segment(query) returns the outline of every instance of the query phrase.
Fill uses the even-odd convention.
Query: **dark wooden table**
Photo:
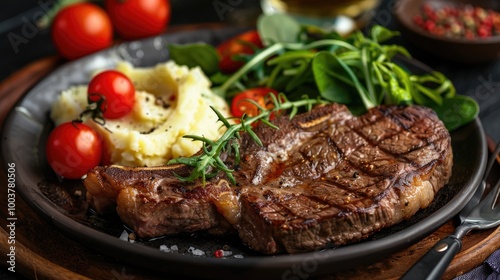
[[[18,236],[18,272],[14,276],[37,279],[54,278],[83,279],[88,278],[111,279],[152,279],[155,275],[132,266],[112,260],[95,252],[91,249],[84,247],[46,223],[35,214],[21,199],[17,203],[19,218],[24,222],[17,228]],[[65,62],[55,52],[50,40],[48,31],[39,31],[31,37],[28,43],[19,45],[16,53],[11,43],[5,39],[10,32],[22,34],[23,18],[30,18],[35,10],[20,14],[27,9],[2,0],[0,8],[1,16],[10,15],[12,20],[8,21],[8,29],[4,29],[5,18],[0,18],[0,115],[0,124],[18,98],[50,71]],[[459,93],[468,95],[477,100],[481,108],[480,118],[486,133],[492,141],[499,141],[500,135],[500,59],[481,65],[464,65],[446,61],[415,48],[401,38],[396,42],[408,48],[415,58],[444,73],[453,81]],[[213,1],[173,1],[172,31],[185,28],[185,24],[208,22],[223,24],[250,24],[259,11],[257,1],[243,1],[230,12],[221,16],[213,7]],[[436,232],[413,246],[377,263],[333,276],[337,279],[364,279],[368,276],[374,279],[386,279],[397,278],[440,238],[450,233],[453,229],[453,224],[447,223]],[[466,237],[464,248],[450,267],[445,278],[450,279],[471,269],[500,247],[500,231],[496,229],[474,233]],[[392,8],[395,0],[384,0],[383,4],[374,13],[374,22],[392,29],[397,28],[393,20]],[[0,232],[0,261],[5,267],[7,243],[6,223],[2,222]],[[5,221],[6,181],[3,165],[0,174],[1,194],[1,220]],[[57,238],[59,245],[53,249],[43,245],[45,238]],[[0,279],[8,279],[14,275],[3,268],[0,273]],[[27,0],[17,0],[16,4],[23,4]],[[12,24],[21,21],[20,25]]]

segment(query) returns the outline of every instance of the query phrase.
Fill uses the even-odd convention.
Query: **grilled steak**
[[[241,161],[234,174],[238,182],[237,186],[232,186],[223,175],[210,179],[204,188],[198,183],[188,184],[179,182],[174,175],[189,175],[189,167],[179,165],[162,167],[136,168],[112,166],[94,168],[83,181],[88,191],[88,198],[97,210],[103,210],[110,205],[115,207],[122,220],[135,231],[139,237],[152,237],[180,232],[203,230],[218,232],[236,229],[241,239],[253,249],[268,254],[283,252],[293,253],[320,249],[329,244],[341,245],[360,240],[381,229],[395,224],[414,215],[418,210],[429,205],[440,188],[446,184],[451,174],[452,156],[450,135],[432,110],[417,106],[385,106],[372,109],[362,117],[353,116],[344,105],[333,104],[318,106],[307,113],[297,115],[293,119],[283,116],[274,121],[279,131],[260,124],[254,130],[264,144],[260,147],[246,133],[241,136]],[[226,161],[231,166],[231,158]]]

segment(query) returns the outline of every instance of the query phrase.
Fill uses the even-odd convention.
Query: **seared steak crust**
[[[189,169],[185,166],[174,165],[160,168],[134,168],[118,166],[104,167],[97,167],[88,174],[84,182],[87,192],[87,198],[95,209],[101,212],[116,211],[124,223],[133,229],[139,237],[155,237],[178,232],[191,232],[201,230],[209,230],[215,233],[223,233],[233,228],[217,210],[215,202],[220,196],[224,198],[226,193],[232,194],[233,190],[225,179],[208,185],[204,188],[194,188],[187,186],[178,180],[176,176],[188,176]],[[225,201],[229,200],[226,196]]]
[[[151,237],[183,231],[228,229],[228,221],[238,232],[241,239],[253,249],[268,254],[283,252],[292,253],[320,249],[330,243],[340,245],[360,240],[381,229],[395,224],[412,216],[416,211],[429,205],[440,188],[446,184],[451,174],[452,156],[450,134],[432,110],[417,106],[386,106],[375,108],[360,117],[353,116],[344,105],[333,104],[315,107],[312,111],[292,118],[280,117],[273,122],[281,129],[276,130],[264,125],[258,126],[255,131],[264,145],[259,147],[248,135],[243,134],[241,140],[241,161],[234,174],[239,186],[230,186],[224,177],[214,178],[203,188],[199,184],[185,185],[176,180],[172,173],[185,174],[190,171],[184,166],[173,166],[144,169],[140,168],[100,167],[90,172],[85,182],[91,201],[109,200],[117,203],[117,210],[122,220],[142,237]],[[160,173],[155,180],[146,180],[152,172]]]

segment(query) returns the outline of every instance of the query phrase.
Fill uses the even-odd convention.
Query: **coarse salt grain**
[[[223,253],[224,251],[224,257],[231,256],[233,254],[232,251],[225,251],[224,249]]]
[[[168,246],[164,245],[160,245],[160,251],[165,252],[171,252],[171,250],[172,249],[168,248]]]
[[[128,241],[129,235],[127,231],[125,229],[121,234],[119,238],[119,239],[124,241]]]
[[[188,250],[188,252],[196,256],[200,256],[205,255],[205,252],[203,250],[197,249],[193,247],[189,247]]]

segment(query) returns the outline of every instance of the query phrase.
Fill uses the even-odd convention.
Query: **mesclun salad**
[[[174,159],[169,163],[182,163],[195,168],[190,176],[182,179],[187,181],[214,176],[221,170],[231,179],[231,172],[219,158],[222,150],[239,151],[230,140],[242,130],[252,134],[251,124],[261,120],[268,125],[273,113],[292,108],[291,117],[295,114],[300,106],[309,106],[322,102],[335,102],[345,104],[355,114],[361,114],[378,105],[403,105],[416,104],[433,108],[450,132],[475,119],[479,112],[479,106],[472,98],[456,94],[453,84],[445,75],[436,71],[420,75],[409,72],[404,65],[397,62],[397,56],[412,57],[403,46],[383,44],[400,33],[375,25],[367,37],[360,30],[345,38],[334,32],[327,33],[313,26],[303,26],[286,15],[264,15],[258,19],[257,29],[246,32],[216,47],[202,43],[169,46],[171,58],[178,63],[192,67],[199,66],[212,80],[214,92],[225,98],[231,105],[231,114],[242,121],[232,125],[215,110],[227,130],[219,140],[214,142],[200,136],[192,135],[184,136],[204,143],[204,153],[192,157]],[[253,139],[259,143],[258,136]]]
[[[313,26],[305,26],[284,15],[264,15],[258,19],[257,29],[238,36],[217,47],[201,43],[186,45],[171,45],[169,49],[171,58],[179,64],[192,67],[200,66],[213,83],[214,91],[228,100],[238,100],[240,95],[255,96],[265,95],[270,92],[283,92],[289,100],[298,100],[305,96],[348,105],[352,112],[360,114],[377,105],[416,104],[433,108],[438,114],[447,127],[451,131],[473,120],[479,112],[478,104],[471,98],[457,94],[451,81],[440,72],[435,71],[421,75],[411,73],[401,64],[396,61],[398,55],[410,58],[409,52],[403,46],[383,44],[400,33],[377,25],[372,28],[370,34],[366,37],[360,30],[345,38],[334,32],[327,33]],[[237,118],[243,113],[234,106],[232,112]],[[446,118],[449,108],[453,108],[454,118]]]

